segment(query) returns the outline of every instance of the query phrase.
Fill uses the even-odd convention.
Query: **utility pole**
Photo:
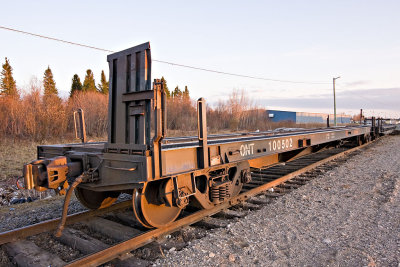
[[[335,78],[333,78],[333,87],[334,103],[334,126],[337,126],[336,109],[336,103],[335,88],[335,80],[340,78],[340,76],[339,76]]]

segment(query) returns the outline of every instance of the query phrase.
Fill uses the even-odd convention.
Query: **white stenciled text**
[[[240,152],[241,156],[246,156],[253,155],[254,153],[254,143],[249,143],[251,144],[242,144],[240,147]]]

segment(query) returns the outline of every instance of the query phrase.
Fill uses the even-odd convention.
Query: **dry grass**
[[[16,178],[20,177],[22,175],[22,171],[23,165],[37,159],[37,146],[40,145],[75,143],[80,141],[75,139],[70,138],[66,138],[54,139],[40,142],[36,141],[20,139],[8,138],[2,138],[0,141],[0,182],[14,182]],[[89,137],[88,139],[91,141],[103,141],[107,139],[103,137]]]
[[[36,142],[24,141],[21,140],[17,141],[10,139],[2,139],[0,142],[0,182],[7,182],[12,180],[17,177],[22,175],[22,168],[23,164],[27,163],[35,159],[36,159],[36,146],[40,144]]]

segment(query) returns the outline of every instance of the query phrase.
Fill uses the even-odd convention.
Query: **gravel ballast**
[[[340,166],[318,177],[304,186],[278,199],[273,203],[253,212],[236,222],[232,223],[225,229],[215,229],[202,239],[196,240],[182,250],[169,252],[165,258],[156,261],[155,265],[186,266],[226,266],[230,265],[243,266],[368,266],[400,266],[400,181],[399,177],[400,167],[400,136],[390,136],[381,139]]]

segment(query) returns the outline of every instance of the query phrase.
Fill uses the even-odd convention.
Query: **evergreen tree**
[[[82,91],[82,84],[78,75],[76,74],[75,74],[72,79],[71,91],[70,92],[70,97],[72,97],[75,92],[78,91]]]
[[[182,97],[182,92],[177,85],[176,87],[172,93],[172,97]]]
[[[96,92],[97,90],[96,85],[95,87],[95,82],[93,73],[89,68],[86,72],[86,75],[83,84],[82,88],[83,92]]]
[[[13,77],[12,74],[13,69],[9,63],[9,61],[6,56],[5,61],[6,62],[2,65],[2,69],[0,77],[0,95],[19,97],[17,88],[16,87],[16,82]]]
[[[49,66],[48,67],[44,73],[43,82],[44,92],[44,96],[54,95],[58,95],[58,91],[56,87],[56,84],[54,80],[52,72]]]
[[[106,78],[104,71],[102,69],[101,76],[101,82],[102,83],[98,84],[99,92],[104,94],[108,94],[109,88],[109,83]]]
[[[171,93],[168,88],[167,83],[164,77],[163,78],[162,76],[161,81],[163,85],[163,87],[167,97],[171,97]]]
[[[189,98],[189,91],[187,86],[185,86],[185,88],[183,92],[184,93],[182,93],[184,98]]]

